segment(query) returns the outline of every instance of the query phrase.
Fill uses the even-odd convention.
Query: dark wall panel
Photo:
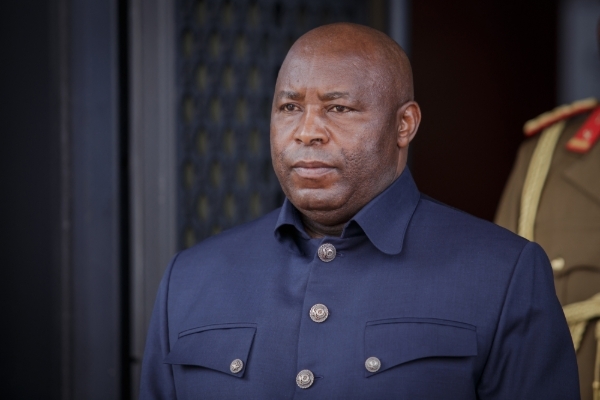
[[[492,219],[502,190],[523,135],[521,129],[524,122],[555,106],[556,88],[556,1],[520,2],[518,8],[511,2],[500,0],[488,1],[466,0],[459,2],[433,1],[413,1],[412,38],[412,60],[414,71],[416,99],[422,107],[423,121],[412,148],[412,168],[418,185],[423,192],[451,205],[486,219]]]
[[[2,307],[1,351],[2,379],[1,397],[8,399],[58,399],[60,395],[61,374],[60,363],[60,307],[59,274],[60,267],[59,146],[57,83],[54,77],[55,60],[51,48],[51,8],[49,2],[31,1],[3,2],[0,8],[0,47],[1,51],[0,76],[0,119],[2,126],[0,137],[0,211],[0,239],[2,256],[0,266],[0,303]]]
[[[121,167],[121,144],[119,87],[118,2],[114,0],[71,0],[70,49],[70,117],[72,164],[72,283],[73,312],[72,375],[73,399],[120,399],[124,375],[122,365],[123,343],[127,342],[122,325],[121,315],[123,308],[121,280],[126,271],[122,261],[122,203],[120,186],[124,168]]]

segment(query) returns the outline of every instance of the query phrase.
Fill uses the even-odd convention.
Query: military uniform
[[[577,352],[582,399],[600,399],[600,347],[597,343],[600,337],[600,224],[600,142],[600,108],[596,99],[586,99],[554,110],[528,122],[525,126],[525,134],[531,137],[523,143],[503,194],[496,217],[496,223],[540,244],[550,258],[553,269],[557,295],[564,309]]]

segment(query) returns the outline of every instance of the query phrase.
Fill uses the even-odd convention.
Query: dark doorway
[[[523,135],[521,129],[524,122],[554,107],[556,99],[556,32],[557,6],[556,1],[517,3],[498,0],[484,2],[473,0],[457,2],[434,0],[426,2],[413,1],[412,26],[412,62],[414,70],[416,99],[422,107],[423,121],[412,150],[412,170],[421,191],[446,203],[482,218],[491,220]]]

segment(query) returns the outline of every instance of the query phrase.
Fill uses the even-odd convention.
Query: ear
[[[397,111],[397,124],[398,130],[397,143],[399,148],[406,148],[416,135],[421,119],[421,113],[419,105],[414,101],[410,101],[403,104]]]

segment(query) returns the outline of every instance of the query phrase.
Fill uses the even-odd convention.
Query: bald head
[[[316,28],[306,33],[296,41],[288,53],[282,67],[283,71],[291,61],[298,57],[319,56],[323,54],[346,56],[351,56],[354,60],[354,67],[362,69],[364,78],[369,79],[371,86],[389,100],[390,105],[397,107],[414,99],[412,70],[407,56],[403,49],[391,38],[378,30],[366,26],[350,23],[336,23]]]
[[[306,33],[291,48],[278,75],[271,116],[271,151],[274,168],[286,196],[301,213],[306,230],[310,236],[340,235],[344,225],[359,210],[392,183],[402,172],[406,164],[408,145],[416,133],[420,119],[419,105],[412,100],[413,92],[411,68],[406,55],[398,45],[384,34],[368,27],[344,23],[323,26]]]

